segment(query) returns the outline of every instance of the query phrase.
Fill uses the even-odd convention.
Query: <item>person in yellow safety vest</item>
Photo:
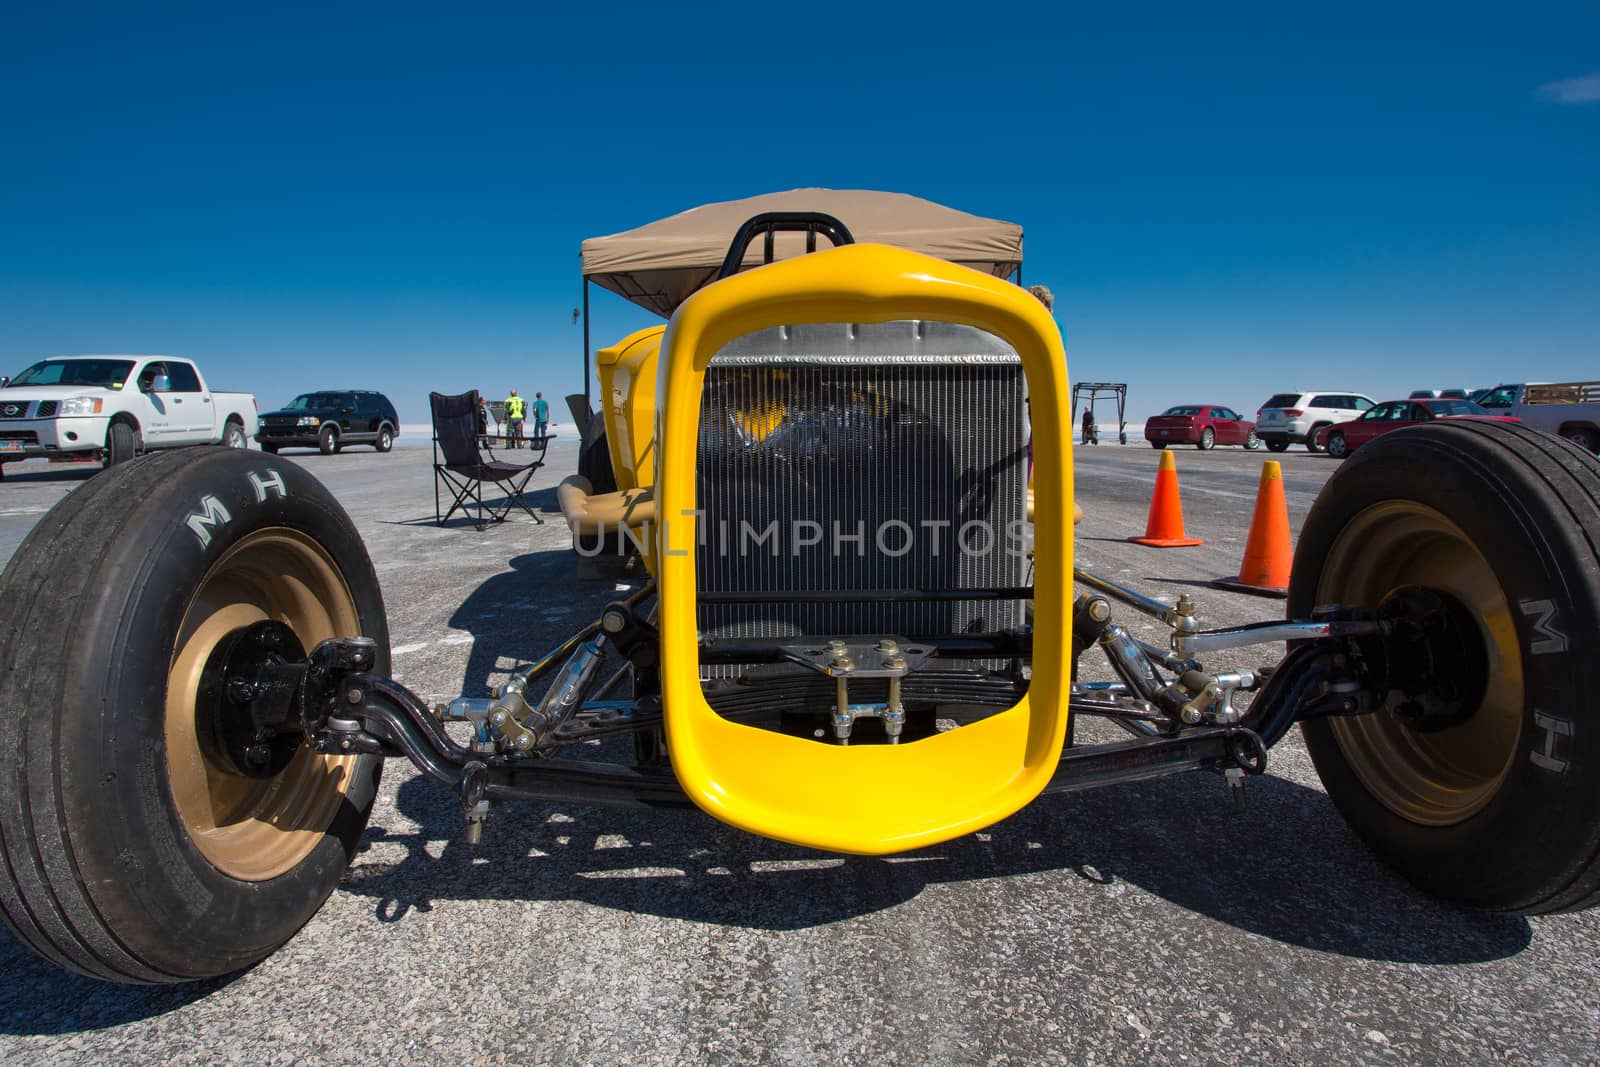
[[[505,403],[505,414],[508,427],[507,440],[507,448],[521,448],[524,440],[522,431],[525,413],[525,402],[518,394],[514,387]]]

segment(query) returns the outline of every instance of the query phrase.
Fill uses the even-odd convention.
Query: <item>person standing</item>
[[[488,412],[483,395],[478,393],[477,420],[478,444],[483,447],[488,445]]]
[[[1086,406],[1083,412],[1082,423],[1082,443],[1086,445],[1093,444],[1098,446],[1097,426],[1091,408]]]
[[[505,413],[508,430],[507,435],[507,448],[522,448],[525,404],[515,388],[511,388],[509,396],[505,402]]]
[[[536,392],[536,397],[531,406],[534,425],[533,438],[542,439],[547,435],[549,416],[549,406],[542,396],[542,392]]]

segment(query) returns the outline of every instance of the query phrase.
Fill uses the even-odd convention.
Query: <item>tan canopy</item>
[[[584,240],[581,251],[584,277],[647,309],[668,317],[688,296],[715,278],[737,229],[752,216],[768,212],[797,211],[823,212],[842,221],[857,241],[893,245],[955,262],[1001,277],[1009,277],[1021,266],[1023,229],[1016,224],[980,217],[902,193],[812,188],[768,194],[698,207],[626,232]],[[804,234],[777,234],[774,258],[784,259],[805,253]],[[746,255],[747,267],[762,262],[762,240],[756,240]]]

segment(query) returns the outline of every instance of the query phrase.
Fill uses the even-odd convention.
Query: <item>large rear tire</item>
[[[1430,893],[1474,907],[1528,914],[1573,910],[1600,904],[1600,711],[1593,699],[1588,645],[1600,628],[1600,462],[1570,444],[1522,426],[1453,420],[1392,432],[1363,447],[1334,473],[1308,516],[1296,551],[1288,605],[1290,616],[1305,617],[1315,605],[1333,603],[1372,608],[1401,586],[1418,586],[1443,594],[1464,609],[1475,627],[1472,661],[1487,665],[1487,682],[1462,721],[1422,725],[1401,715],[1393,700],[1373,714],[1303,723],[1306,744],[1330,796],[1361,837],[1389,864]]]
[[[329,636],[363,634],[377,641],[377,670],[388,670],[388,636],[383,602],[369,558],[347,515],[327,491],[300,467],[256,452],[217,448],[179,450],[114,469],[71,494],[42,519],[0,576],[0,599],[9,613],[0,648],[0,910],[23,943],[61,966],[101,979],[136,983],[169,983],[227,974],[259,961],[295,934],[331,893],[353,854],[374,800],[380,762],[371,757],[326,757],[292,744],[274,768],[243,774],[217,749],[213,707],[199,691],[212,653],[240,631],[269,619],[287,625],[305,650]]]

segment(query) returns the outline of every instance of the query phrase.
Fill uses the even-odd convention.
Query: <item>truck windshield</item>
[[[325,393],[315,393],[299,395],[286,406],[285,410],[337,409],[348,405],[345,394]]]
[[[46,360],[31,365],[11,380],[10,387],[67,385],[121,389],[134,366],[134,360],[90,359],[86,360]]]

